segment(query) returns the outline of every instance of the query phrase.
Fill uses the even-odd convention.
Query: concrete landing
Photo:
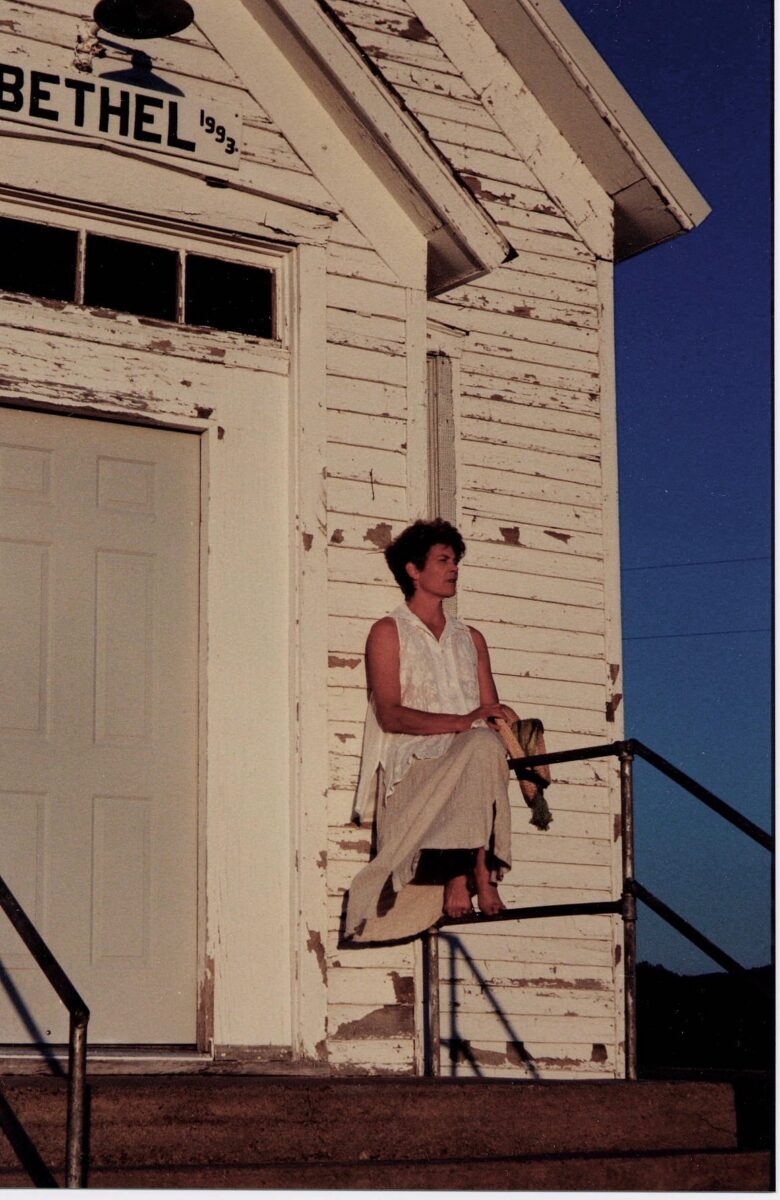
[[[537,1082],[355,1078],[351,1079],[177,1076],[97,1077],[91,1081],[89,1185],[96,1187],[325,1188],[503,1190],[545,1189],[712,1190],[769,1190],[770,1166],[767,1152],[747,1153],[739,1146],[733,1088],[727,1083],[654,1082]],[[8,1187],[62,1179],[65,1097],[63,1081],[6,1076],[2,1081],[4,1124],[16,1146],[0,1143],[0,1185]]]

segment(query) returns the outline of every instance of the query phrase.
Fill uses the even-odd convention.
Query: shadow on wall
[[[43,1031],[36,1021],[8,970],[0,959],[0,985],[19,1016],[30,1037],[30,1040],[47,1064],[50,1073],[57,1076],[64,1077],[66,1072],[59,1060],[55,1051],[47,1042]]]
[[[482,994],[496,1015],[507,1036],[507,1057],[509,1061],[524,1066],[531,1079],[539,1079],[540,1075],[534,1059],[527,1050],[495,997],[488,981],[482,973],[460,938],[455,935],[439,932],[440,942],[447,944],[449,952],[450,1022],[450,1038],[441,1037],[442,1045],[449,1048],[450,1075],[456,1076],[459,1062],[468,1063],[474,1074],[482,1078],[483,1073],[468,1041],[461,1037],[458,1030],[458,1013],[459,1003],[457,994],[458,980],[457,966],[459,957],[467,967],[480,987]]]

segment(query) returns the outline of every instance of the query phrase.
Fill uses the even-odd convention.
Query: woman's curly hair
[[[430,548],[435,545],[441,544],[452,548],[458,562],[464,556],[466,549],[464,541],[458,530],[448,522],[439,518],[431,520],[417,520],[394,539],[385,550],[385,558],[394,577],[407,600],[414,594],[415,584],[406,569],[406,563],[412,563],[421,571],[424,567]]]

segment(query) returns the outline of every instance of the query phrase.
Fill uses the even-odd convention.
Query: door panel
[[[198,632],[200,481],[198,436],[46,414],[0,411],[0,870],[92,1010],[90,1039],[99,1043],[194,1043],[196,1023]],[[0,1042],[64,1041],[68,1018],[1,915]]]

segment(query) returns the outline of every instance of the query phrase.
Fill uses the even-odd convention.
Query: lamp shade
[[[184,0],[99,0],[94,11],[94,20],[106,32],[123,38],[144,39],[166,37],[181,31],[194,21],[194,13],[191,5]]]

